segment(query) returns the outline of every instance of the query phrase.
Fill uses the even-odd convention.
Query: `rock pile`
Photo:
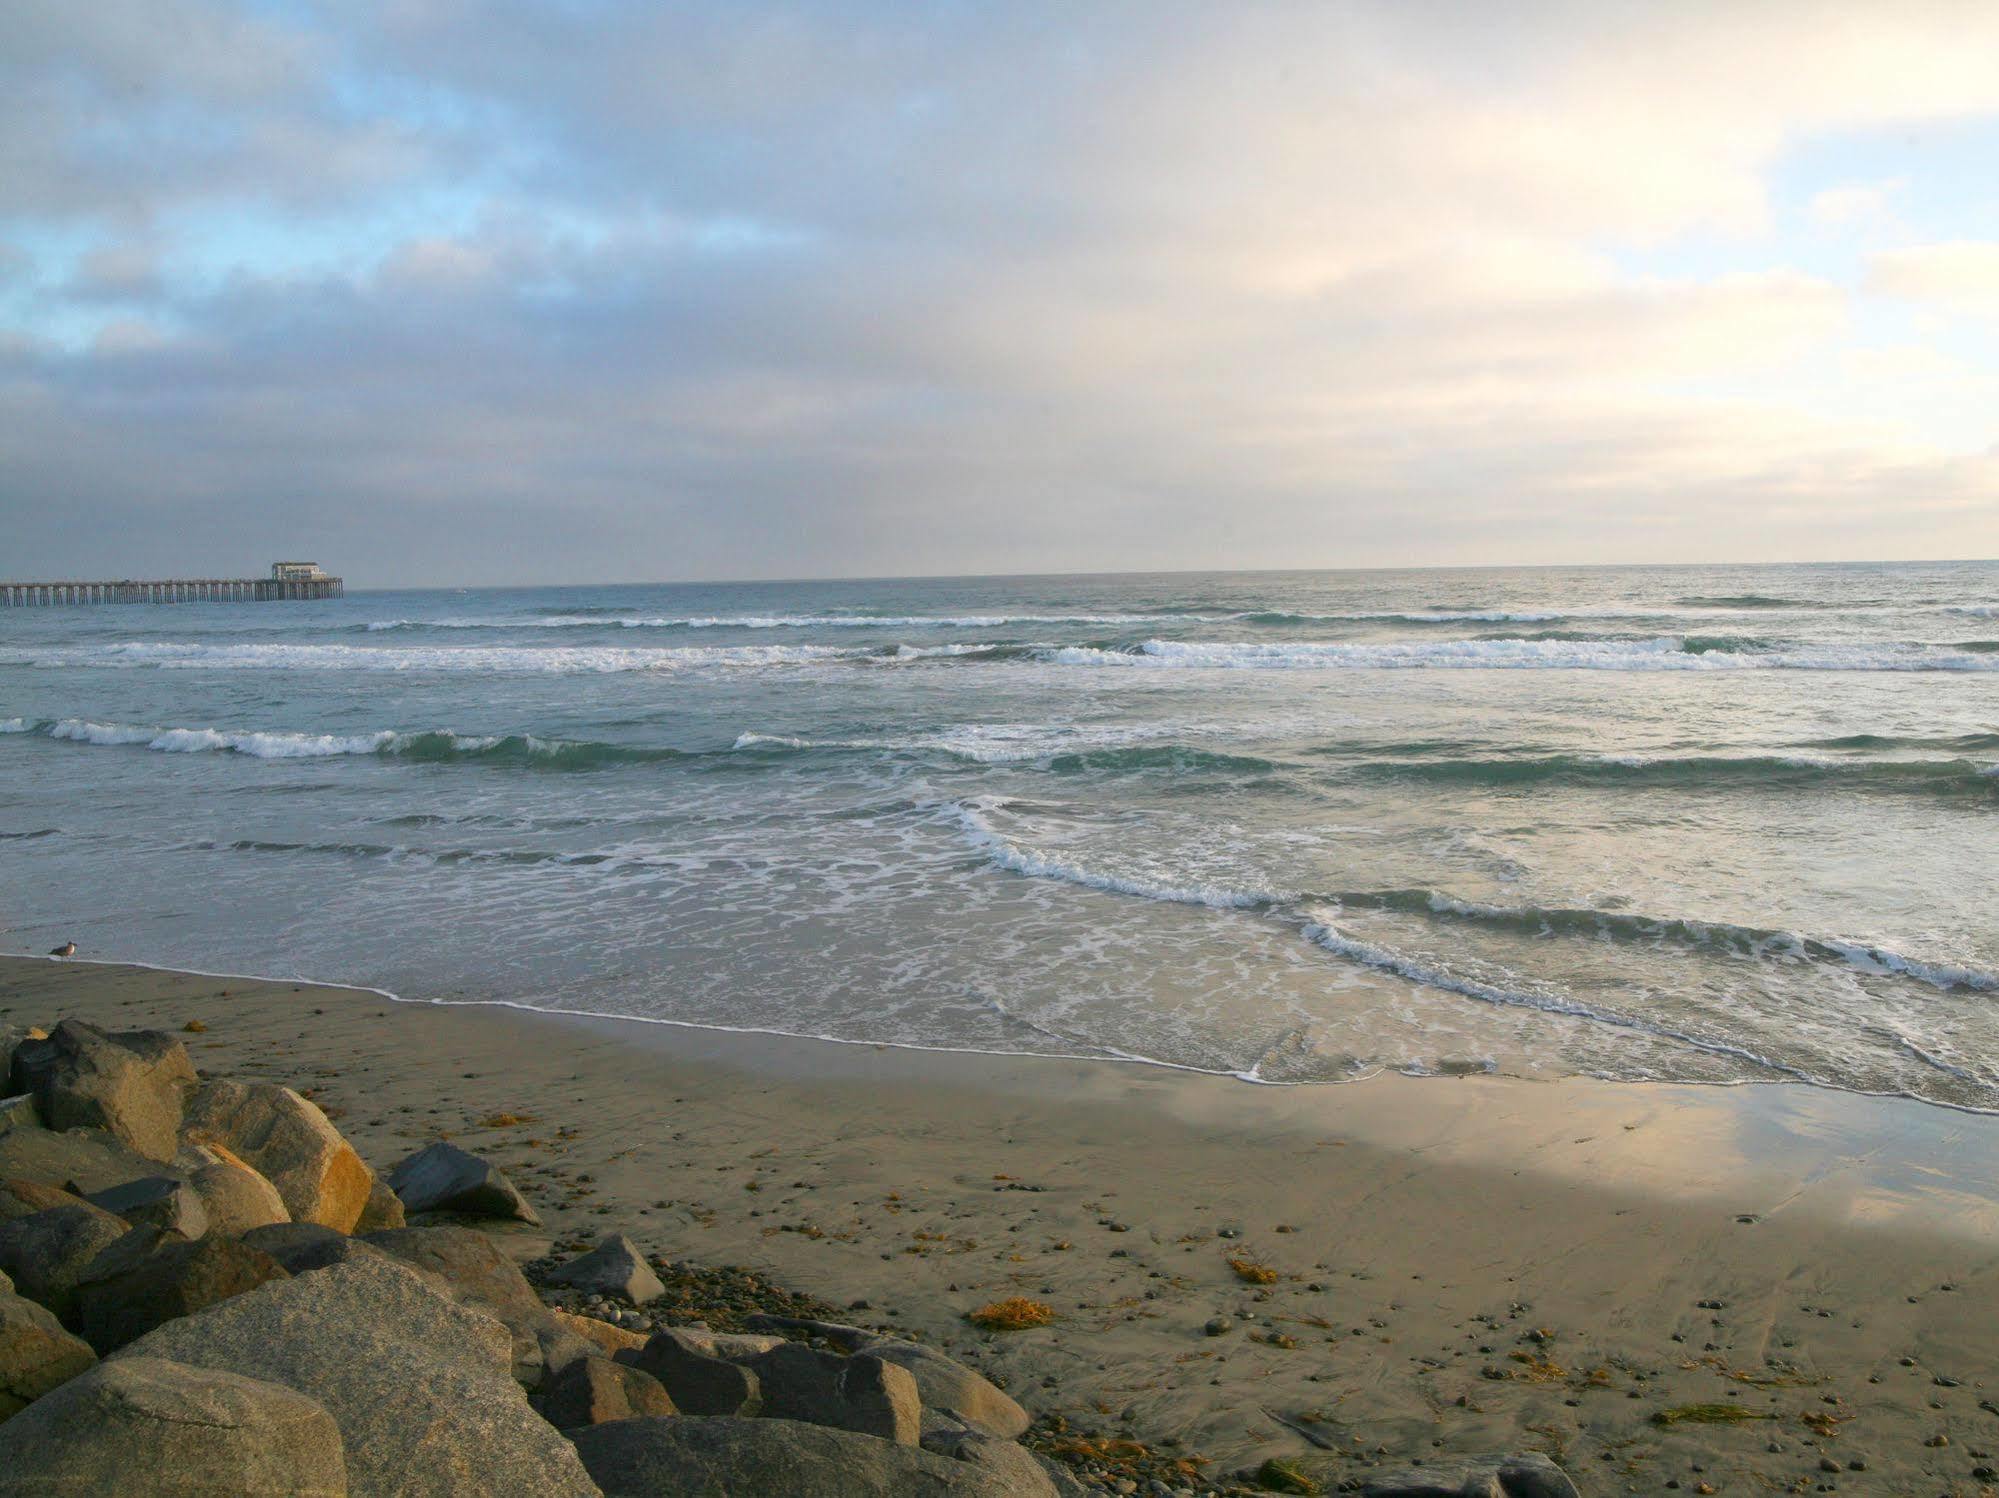
[[[1029,1417],[1010,1397],[970,1369],[920,1346],[815,1323],[820,1343],[667,1324],[639,1309],[667,1295],[652,1260],[620,1232],[566,1263],[537,1266],[552,1293],[599,1314],[580,1315],[547,1306],[512,1254],[478,1223],[537,1223],[533,1207],[493,1164],[440,1141],[377,1176],[312,1101],[283,1086],[200,1077],[179,1040],[161,1031],[111,1032],[68,1019],[46,1032],[0,1028],[0,1489],[0,1498],[33,1493],[399,1495],[933,1494],[969,1498],[1049,1498],[1076,1490],[1061,1468],[1015,1444]]]

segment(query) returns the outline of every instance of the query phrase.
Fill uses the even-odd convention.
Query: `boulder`
[[[591,1251],[561,1267],[549,1275],[549,1281],[595,1293],[619,1296],[636,1304],[643,1304],[664,1294],[664,1287],[636,1244],[621,1232],[603,1237]]]
[[[700,1420],[647,1418],[602,1424],[574,1432],[575,1449],[606,1498],[739,1498],[751,1494],[783,1495],[787,1498],[1022,1498],[1022,1493],[986,1468],[850,1432],[788,1420],[717,1418]]]
[[[709,1355],[731,1361],[741,1362],[782,1345],[791,1339],[780,1336],[749,1333],[716,1333],[704,1327],[675,1327],[674,1331],[684,1344]]]
[[[86,1202],[52,1208],[0,1224],[0,1271],[9,1275],[20,1293],[65,1319],[74,1311],[77,1282],[100,1252],[132,1230],[122,1220]]]
[[[550,1312],[559,1325],[589,1342],[605,1356],[614,1357],[626,1353],[635,1354],[644,1347],[649,1339],[647,1334],[628,1330],[589,1316],[575,1314],[557,1309]]]
[[[210,1226],[208,1214],[200,1198],[187,1182],[168,1176],[151,1176],[88,1194],[87,1201],[122,1218],[133,1227],[154,1226],[173,1231],[188,1239],[200,1238],[206,1234]]]
[[[656,1379],[640,1370],[602,1357],[583,1357],[569,1364],[550,1379],[537,1399],[542,1416],[554,1426],[563,1430],[638,1417],[675,1415],[677,1411],[667,1391]]]
[[[243,1243],[270,1255],[292,1275],[296,1275],[365,1257],[394,1262],[393,1258],[374,1246],[315,1224],[286,1222],[253,1229],[243,1236]],[[441,1292],[450,1294],[442,1282],[430,1276]]]
[[[113,1187],[132,1180],[163,1173],[160,1162],[143,1156],[100,1129],[55,1130],[46,1128],[23,1128],[0,1133],[0,1178],[62,1187],[79,1194]]]
[[[204,1205],[211,1231],[238,1237],[256,1228],[291,1221],[289,1210],[274,1185],[240,1158],[219,1145],[185,1144],[176,1159],[176,1166],[185,1171],[189,1186]]]
[[[94,1365],[97,1359],[89,1345],[67,1331],[50,1311],[18,1295],[0,1291],[0,1421],[4,1421],[31,1402]]]
[[[510,1374],[507,1332],[488,1315],[453,1303],[400,1265],[363,1258],[264,1286],[191,1317],[162,1325],[114,1357],[153,1356],[202,1367],[221,1368],[286,1386],[321,1402],[337,1422],[346,1447],[348,1491],[356,1498],[481,1498],[491,1494],[535,1494],[539,1498],[596,1498],[597,1493],[569,1444],[533,1411]]]
[[[74,1325],[100,1355],[105,1355],[172,1319],[188,1316],[271,1281],[291,1277],[275,1258],[235,1239],[212,1236],[196,1241],[163,1241],[143,1255],[136,1251],[145,1236],[138,1231],[106,1248],[77,1284]]]
[[[859,1351],[905,1368],[913,1375],[926,1413],[946,1412],[974,1429],[1005,1440],[1015,1440],[1027,1430],[1031,1419],[1019,1404],[981,1375],[929,1348],[909,1342],[883,1339],[867,1343]]]
[[[1010,1439],[1000,1439],[961,1425],[951,1429],[937,1428],[925,1432],[921,1443],[924,1449],[980,1469],[1005,1486],[1003,1490],[1027,1498],[1058,1498],[1064,1489],[1044,1467],[1041,1459]]]
[[[352,1230],[356,1234],[400,1228],[407,1225],[406,1212],[401,1200],[380,1177],[374,1177],[371,1182],[370,1193],[360,1217]]]
[[[340,1430],[324,1405],[289,1388],[232,1373],[133,1356],[107,1363],[76,1377],[0,1427],[0,1497],[113,1492],[125,1498],[186,1498],[190,1495],[244,1495],[248,1498],[345,1498],[349,1491]]]
[[[562,1325],[543,1304],[512,1259],[482,1233],[465,1227],[437,1225],[376,1232],[361,1241],[440,1278],[460,1302],[478,1308],[501,1320],[512,1336],[515,1375],[526,1388],[539,1388],[546,1374],[579,1357],[593,1355],[596,1349]]]
[[[218,1080],[203,1084],[189,1103],[184,1127],[188,1142],[222,1146],[272,1184],[293,1220],[319,1223],[342,1232],[351,1231],[365,1207],[373,1181],[372,1173],[314,1104],[287,1087],[268,1084],[244,1084]]]
[[[162,1032],[108,1032],[74,1019],[61,1021],[46,1039],[22,1041],[12,1058],[12,1092],[31,1094],[48,1129],[100,1128],[145,1157],[162,1162],[171,1160],[177,1147],[184,1102],[196,1083],[195,1071],[181,1043]]]
[[[541,1219],[496,1165],[441,1140],[404,1159],[389,1173],[388,1184],[408,1212],[448,1211],[467,1215],[517,1220],[538,1225]]]
[[[758,1378],[765,1416],[840,1428],[905,1445],[918,1445],[921,1434],[922,1406],[915,1379],[906,1368],[863,1354],[845,1356],[820,1350],[799,1342],[788,1342],[743,1363]]]
[[[40,1128],[44,1126],[32,1095],[23,1094],[18,1096],[0,1098],[0,1135],[18,1129]]]
[[[59,1206],[88,1205],[86,1199],[61,1188],[30,1181],[0,1180],[0,1224]]]
[[[0,1023],[0,1094],[13,1095],[15,1090],[11,1083],[13,1058],[16,1051],[25,1041],[45,1039],[48,1032],[38,1027],[26,1027],[10,1024]]]
[[[759,1376],[748,1368],[712,1356],[697,1349],[672,1328],[655,1334],[631,1361],[663,1384],[678,1409],[687,1415],[754,1417],[763,1409]]]
[[[1558,1465],[1540,1453],[1516,1456],[1440,1459],[1433,1465],[1365,1477],[1360,1490],[1368,1498],[1579,1498],[1578,1489]]]

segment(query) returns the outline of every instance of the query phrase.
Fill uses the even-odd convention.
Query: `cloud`
[[[91,561],[103,535],[192,566],[217,545],[319,551],[373,582],[568,577],[1612,558],[1906,549],[1912,514],[1936,519],[1918,549],[1995,552],[1999,529],[1964,498],[1991,439],[1959,405],[1944,422],[1915,402],[1866,402],[1882,365],[1858,358],[1854,292],[1782,236],[1770,182],[1799,142],[1999,112],[1999,17],[1984,7],[1201,5],[1012,6],[485,4],[432,0],[248,8],[218,0],[37,4],[0,67],[0,141],[1,237],[31,266],[0,315],[0,523],[46,570]],[[1877,256],[1862,290],[1960,312],[1984,304],[1964,244]],[[1810,200],[1815,222],[1855,223],[1895,182],[1846,172]]]
[[[1950,312],[1985,317],[1999,317],[1999,241],[1956,241],[1901,249],[1877,254],[1870,262],[1866,287],[1874,294],[1924,304]]]

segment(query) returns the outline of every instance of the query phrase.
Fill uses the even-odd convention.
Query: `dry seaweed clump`
[[[1231,1256],[1225,1262],[1240,1280],[1250,1284],[1267,1285],[1276,1283],[1279,1277],[1278,1272],[1272,1267],[1241,1256]]]
[[[1050,1324],[1054,1318],[1053,1308],[1045,1303],[1019,1296],[1014,1296],[990,1303],[967,1314],[967,1319],[984,1329],[1000,1331],[1025,1329]]]
[[[1655,1412],[1651,1418],[1654,1425],[1669,1426],[1685,1423],[1704,1424],[1724,1424],[1773,1419],[1773,1415],[1750,1410],[1737,1405],[1713,1403],[1678,1406]]]
[[[1271,1492],[1311,1495],[1319,1494],[1322,1490],[1318,1483],[1292,1463],[1276,1458],[1272,1458],[1265,1461],[1257,1471],[1255,1480],[1260,1487]]]

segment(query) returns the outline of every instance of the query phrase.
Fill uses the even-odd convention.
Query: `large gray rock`
[[[1016,1439],[1028,1429],[1031,1418],[1017,1402],[985,1378],[965,1366],[926,1347],[908,1342],[884,1339],[866,1343],[859,1351],[905,1368],[914,1377],[926,1414],[945,1413],[980,1432],[1007,1440]]]
[[[59,1023],[46,1039],[22,1041],[13,1052],[11,1092],[31,1094],[45,1126],[55,1131],[83,1127],[101,1128],[137,1152],[155,1161],[171,1161],[177,1147],[184,1102],[196,1083],[195,1071],[180,1042],[160,1032],[107,1032],[73,1018]]]
[[[38,1027],[25,1027],[12,1024],[0,1023],[0,1094],[13,1094],[12,1079],[13,1058],[16,1051],[24,1042],[46,1038],[46,1031]]]
[[[77,1283],[100,1252],[132,1230],[123,1220],[86,1203],[60,1206],[0,1224],[0,1271],[10,1276],[18,1292],[65,1319],[74,1311]]]
[[[145,1253],[136,1252],[148,1230],[140,1230],[111,1245],[95,1260],[77,1285],[73,1324],[100,1355],[107,1354],[172,1319],[188,1316],[271,1281],[291,1277],[274,1258],[235,1239],[211,1236],[197,1241],[164,1240]]]
[[[489,1313],[506,1326],[512,1338],[515,1375],[525,1388],[540,1388],[545,1377],[578,1357],[594,1355],[596,1349],[556,1319],[535,1293],[513,1260],[484,1234],[470,1228],[436,1225],[372,1233],[360,1241],[439,1278],[459,1301]]]
[[[142,1155],[100,1129],[55,1130],[42,1128],[23,1128],[0,1133],[0,1179],[32,1182],[85,1193],[110,1188],[141,1177],[162,1174],[161,1163]]]
[[[206,1235],[210,1225],[208,1214],[201,1200],[188,1183],[170,1176],[151,1176],[93,1193],[86,1198],[91,1203],[122,1218],[133,1227],[152,1226],[172,1231],[189,1240]]]
[[[361,1258],[395,1261],[393,1256],[366,1242],[337,1233],[318,1224],[289,1222],[253,1229],[243,1236],[243,1242],[270,1255],[290,1273],[296,1275]],[[449,1294],[442,1281],[430,1276],[438,1289]]]
[[[1060,1498],[1069,1486],[1044,1468],[1043,1460],[1011,1440],[997,1438],[961,1425],[954,1429],[936,1428],[924,1432],[922,1448],[941,1456],[972,1465],[1005,1485],[1005,1491],[1027,1498]]]
[[[115,1356],[114,1362],[137,1355],[235,1371],[296,1390],[322,1402],[338,1424],[345,1444],[349,1492],[360,1498],[535,1494],[539,1498],[595,1498],[596,1492],[567,1442],[532,1410],[511,1375],[508,1333],[490,1316],[452,1302],[398,1264],[362,1259],[276,1282],[154,1331]]]
[[[369,1198],[352,1231],[357,1234],[401,1228],[407,1225],[406,1210],[402,1202],[383,1179],[376,1177],[372,1183]]]
[[[1576,1486],[1554,1462],[1538,1453],[1518,1456],[1442,1459],[1435,1464],[1365,1478],[1361,1491],[1368,1498],[1580,1498]]]
[[[251,1498],[347,1498],[348,1488],[340,1429],[323,1405],[289,1388],[232,1373],[134,1357],[104,1364],[64,1384],[0,1427],[0,1498],[25,1498],[30,1495],[118,1494],[122,1498],[190,1498],[194,1495],[242,1495]]]
[[[678,1413],[668,1393],[658,1381],[636,1368],[601,1357],[585,1357],[575,1360],[551,1378],[537,1400],[542,1416],[557,1428],[565,1430],[613,1421],[649,1416],[670,1416]]]
[[[992,1469],[838,1429],[779,1419],[651,1419],[602,1424],[572,1433],[577,1453],[607,1498],[743,1498],[747,1495],[782,1495],[786,1498],[1031,1498],[1042,1489],[1019,1490]]]
[[[374,1176],[316,1105],[289,1088],[268,1084],[247,1085],[217,1079],[203,1084],[188,1104],[184,1128],[188,1142],[222,1147],[273,1185],[293,1220],[319,1223],[344,1233],[352,1230],[368,1201]]]
[[[390,1171],[387,1182],[408,1212],[447,1211],[468,1215],[517,1220],[538,1225],[540,1217],[499,1169],[490,1162],[441,1140],[407,1157]]]
[[[765,1417],[803,1421],[848,1430],[904,1445],[918,1445],[921,1434],[922,1407],[915,1379],[907,1369],[864,1354],[846,1356],[822,1351],[798,1342],[789,1342],[744,1361],[759,1381]]]
[[[248,1164],[220,1145],[187,1143],[176,1157],[176,1167],[184,1171],[190,1188],[202,1203],[212,1232],[238,1237],[256,1228],[291,1221],[290,1213],[276,1187]]]
[[[621,1232],[603,1237],[591,1251],[561,1267],[548,1276],[551,1282],[605,1295],[616,1295],[640,1305],[665,1294],[664,1287],[636,1244]]]
[[[60,1187],[30,1181],[0,1180],[0,1224],[60,1206],[90,1205],[85,1199]]]
[[[87,1344],[67,1331],[50,1311],[11,1292],[0,1292],[0,1420],[5,1420],[29,1403],[96,1364],[96,1355]]]
[[[656,1334],[634,1355],[619,1355],[619,1361],[627,1361],[656,1378],[667,1390],[679,1410],[688,1415],[753,1417],[763,1409],[759,1376],[750,1369],[705,1353],[675,1330],[669,1328]]]
[[[40,1128],[44,1126],[32,1095],[23,1094],[18,1096],[0,1097],[0,1134],[20,1129]]]

